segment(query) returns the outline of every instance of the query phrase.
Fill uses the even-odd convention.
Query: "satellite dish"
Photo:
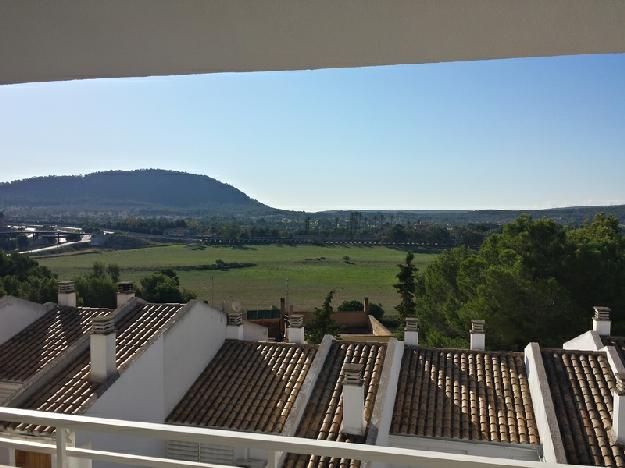
[[[232,310],[235,312],[240,312],[241,310],[241,306],[240,302],[233,302],[231,306]]]

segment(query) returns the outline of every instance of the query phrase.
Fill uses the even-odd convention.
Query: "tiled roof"
[[[358,443],[363,443],[367,437],[355,437],[341,433],[342,413],[342,386],[343,364],[347,362],[355,362],[364,364],[364,382],[366,395],[365,404],[365,419],[368,430],[376,398],[386,350],[386,346],[382,344],[337,342],[332,344],[309,400],[295,436],[323,440],[328,440]],[[354,460],[304,455],[288,454],[284,464],[285,468],[312,466],[359,466],[361,462]]]
[[[615,379],[605,354],[600,352],[552,350],[543,350],[542,356],[568,463],[572,464],[604,466],[625,466],[625,454],[623,448],[610,442],[609,431],[611,427],[612,400],[612,390],[615,385]]]
[[[316,346],[275,343],[264,343],[227,340],[209,364],[167,418],[167,423],[211,427],[215,427],[246,431],[281,432],[316,353]]]
[[[90,381],[90,354],[88,348],[58,374],[30,399],[19,407],[51,412],[71,414],[82,414],[91,404],[111,383],[110,381],[99,384]],[[183,304],[139,304],[136,308],[120,318],[116,325],[117,334],[116,339],[116,360],[118,369],[121,374],[127,365],[144,346],[163,329],[165,325],[179,313],[184,306]],[[10,426],[19,431],[38,433],[51,433],[55,429],[51,427],[44,427],[24,424]]]
[[[391,434],[427,437],[455,438],[476,441],[498,442],[518,444],[539,444],[539,439],[525,369],[523,354],[508,352],[484,352],[459,349],[429,349],[416,346],[406,346],[403,356],[391,428]]]
[[[56,307],[29,325],[7,341],[0,345],[0,380],[23,381],[32,376],[60,355],[79,338],[89,330],[91,317],[111,312],[110,309]]]

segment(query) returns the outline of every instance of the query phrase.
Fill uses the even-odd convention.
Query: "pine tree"
[[[337,336],[340,331],[340,327],[332,318],[333,308],[331,304],[335,291],[331,290],[327,295],[321,308],[315,308],[313,319],[308,334],[308,340],[312,343],[320,343],[324,336],[328,334],[330,335]]]
[[[412,252],[408,252],[406,259],[404,264],[398,264],[400,271],[396,276],[399,281],[393,286],[397,291],[400,296],[401,302],[395,308],[398,312],[402,320],[409,316],[416,316],[416,311],[415,294],[416,290],[415,275],[417,269],[413,263],[414,256]]]

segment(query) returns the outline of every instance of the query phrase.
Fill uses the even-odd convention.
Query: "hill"
[[[98,214],[116,216],[132,215],[153,216],[159,215],[198,216],[251,216],[272,214],[278,211],[251,198],[237,188],[204,175],[154,169],[145,169],[130,171],[107,171],[78,176],[51,176],[30,178],[0,184],[0,210],[4,210],[7,215],[32,216],[92,216]]]

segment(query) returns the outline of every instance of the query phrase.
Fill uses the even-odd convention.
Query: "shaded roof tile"
[[[625,453],[623,447],[610,442],[611,417],[613,401],[612,392],[615,386],[615,379],[605,354],[600,352],[549,350],[543,350],[542,354],[567,460],[571,464],[625,467]]]
[[[279,343],[255,342],[227,340],[167,418],[167,423],[186,425],[226,428],[235,430],[269,432],[281,432],[314,358],[316,351],[316,346]]]
[[[77,308],[61,307],[55,307],[33,322],[7,341],[0,345],[0,380],[17,381],[21,382],[31,377],[58,357],[90,329],[91,319],[95,316],[111,312],[111,309],[81,307]]]
[[[391,427],[391,434],[427,437],[436,437],[517,444],[539,444],[539,438],[522,353],[473,351],[464,349],[431,349],[415,346],[406,346],[403,356]]]
[[[355,362],[364,364],[365,406],[365,419],[367,431],[369,427],[377,393],[386,350],[386,344],[364,343],[334,342],[331,346],[323,367],[318,377],[296,433],[297,437],[358,443],[364,443],[367,437],[356,437],[341,433],[342,413],[342,387],[343,367],[344,363]],[[283,466],[287,468],[311,466],[360,466],[360,461],[356,460],[293,454],[288,454]]]

